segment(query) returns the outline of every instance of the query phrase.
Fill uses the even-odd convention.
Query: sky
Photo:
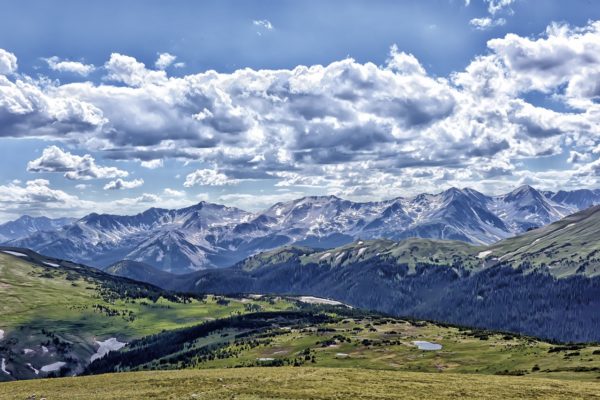
[[[0,1],[0,222],[23,215],[79,216],[92,212],[131,214],[151,207],[176,208],[207,200],[252,211],[306,195],[335,195],[357,201],[379,200],[468,186],[488,194],[504,193],[526,183],[543,190],[600,188],[600,0],[547,1],[529,0],[333,1],[242,0],[234,1]]]

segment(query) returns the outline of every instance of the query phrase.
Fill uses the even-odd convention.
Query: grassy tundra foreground
[[[321,399],[436,399],[600,399],[600,382],[583,382],[512,376],[488,376],[464,374],[426,373],[352,369],[306,368],[283,367],[279,368],[248,368],[141,372],[109,374],[83,377],[21,381],[0,384],[0,398],[24,400],[44,397],[48,400],[65,399],[75,400],[150,399]]]

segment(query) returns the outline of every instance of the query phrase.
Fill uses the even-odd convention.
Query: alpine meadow
[[[595,1],[471,0],[198,0],[89,0],[0,0],[0,393],[1,400],[237,399],[241,400],[432,399],[600,399],[600,3]]]

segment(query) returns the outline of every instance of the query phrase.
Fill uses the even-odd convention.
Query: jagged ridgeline
[[[386,240],[360,241],[331,250],[318,250],[302,247],[286,247],[252,256],[232,268],[199,272],[190,276],[182,286],[180,280],[171,281],[182,289],[204,293],[299,293],[336,299],[358,307],[391,313],[485,328],[512,331],[563,341],[600,341],[600,250],[600,207],[593,207],[549,225],[487,247],[470,245],[462,242],[410,239],[398,242]]]
[[[333,248],[361,239],[384,239],[399,240],[412,237],[463,241],[476,244],[490,244],[544,225],[600,202],[600,191],[540,192],[529,186],[523,186],[511,192],[498,196],[488,196],[469,188],[463,189],[452,188],[437,194],[423,194],[375,202],[355,202],[332,196],[311,196],[276,204],[261,212],[251,213],[236,208],[204,202],[185,208],[172,210],[152,208],[136,215],[112,215],[92,213],[76,221],[58,221],[54,230],[46,224],[23,221],[11,223],[9,231],[0,226],[0,242],[5,241],[7,245],[28,248],[50,256],[67,259],[102,268],[124,259],[139,261],[164,271],[181,274],[201,269],[230,266],[253,254],[285,245],[295,245],[322,248]],[[6,236],[6,231],[14,232],[17,225],[19,234]],[[58,229],[59,222],[68,224]]]

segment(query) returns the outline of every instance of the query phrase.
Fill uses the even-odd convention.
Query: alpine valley
[[[306,197],[284,203],[277,203],[263,212],[251,213],[236,208],[203,202],[186,208],[173,210],[153,208],[136,215],[127,216],[99,214],[94,213],[77,220],[60,220],[53,222],[39,219],[40,223],[23,223],[34,219],[26,217],[0,226],[0,239],[8,246],[28,248],[48,256],[64,258],[96,267],[104,268],[122,260],[141,262],[164,271],[180,274],[210,268],[230,266],[254,254],[286,245],[294,245],[327,249],[362,240],[379,239],[400,240],[412,237],[461,241],[477,245],[488,245],[555,221],[575,212],[600,203],[600,190],[584,190],[549,192],[541,192],[529,186],[523,186],[505,195],[489,196],[472,189],[450,189],[437,194],[422,194],[412,197],[362,203],[345,200],[334,196]]]
[[[477,399],[489,388],[508,397],[527,397],[513,378],[526,379],[534,393],[554,394],[558,387],[565,396],[587,398],[596,391],[600,359],[600,313],[600,209],[595,191],[541,193],[526,185],[506,195],[492,197],[466,189],[376,203],[356,203],[333,197],[310,197],[276,205],[257,215],[234,208],[205,203],[178,210],[151,209],[135,216],[89,215],[76,221],[23,218],[7,225],[16,238],[25,231],[34,233],[0,247],[0,381],[93,374],[79,393],[69,388],[75,399],[86,397],[91,387],[111,385],[108,398],[166,395],[161,388],[188,396],[187,385],[219,388],[228,368],[254,368],[252,381],[245,384],[251,396],[279,391],[268,384],[274,379],[287,379],[295,390],[305,386],[316,373],[335,378],[324,386],[336,387],[340,380],[364,379],[366,387],[350,389],[349,396],[393,386],[393,381],[414,382],[410,373],[443,372],[461,388],[457,393],[435,379],[428,384],[446,388],[440,398],[461,393]],[[2,398],[21,398],[23,393],[60,396],[66,390],[60,384],[20,384],[0,386]],[[163,386],[139,380],[144,371],[171,370]],[[356,374],[368,369],[386,370],[377,381]],[[555,386],[545,393],[539,377]],[[84,265],[80,260],[96,260],[97,269]],[[132,372],[137,384],[132,386],[124,372]],[[507,381],[491,382],[497,375],[508,375]],[[324,393],[323,381],[318,383],[317,393]],[[428,388],[418,396],[433,396]],[[212,383],[212,370],[220,375]],[[482,373],[487,380],[476,383]]]

